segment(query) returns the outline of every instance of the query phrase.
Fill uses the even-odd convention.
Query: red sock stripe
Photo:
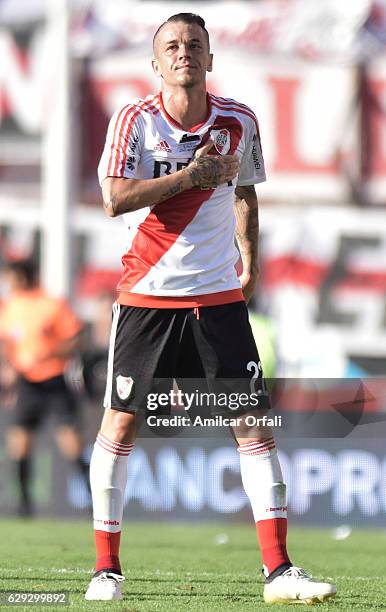
[[[263,446],[269,443],[274,442],[274,438],[272,437],[270,438],[259,441],[260,440],[254,440],[250,442],[240,445],[241,448],[247,448],[251,446]]]
[[[102,438],[104,441],[105,442],[109,444],[122,450],[127,449],[133,446],[133,444],[125,444],[116,442],[109,439],[100,432],[98,433],[98,437]]]
[[[125,452],[118,451],[111,448],[106,445],[98,439],[97,438],[97,443],[100,447],[114,455],[121,456],[129,456],[129,455],[131,451]]]
[[[128,456],[132,450],[134,446],[133,444],[127,445],[110,441],[106,437],[99,433],[97,437],[96,441],[103,449],[108,451],[114,454],[124,456]]]
[[[276,447],[274,442],[271,443],[263,446],[255,447],[248,447],[247,449],[241,448],[239,451],[239,452],[244,453],[261,452],[262,451],[269,450]]]
[[[275,442],[273,438],[271,438],[260,442],[256,441],[254,442],[240,445],[237,449],[239,453],[247,455],[258,455],[265,454],[275,449]]]
[[[257,451],[253,451],[243,452],[239,453],[243,455],[254,456],[265,455],[269,455],[270,452],[276,449],[275,445],[271,447]]]
[[[275,445],[273,444],[274,445],[268,447],[257,450],[253,450],[253,449],[245,451],[239,451],[241,455],[246,455],[253,456],[267,454],[272,451],[276,449]]]
[[[115,450],[119,451],[120,452],[126,452],[130,451],[133,447],[133,444],[124,446],[118,445],[114,443],[99,435],[100,436],[97,436],[98,441],[99,441]]]

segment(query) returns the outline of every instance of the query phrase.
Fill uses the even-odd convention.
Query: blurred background
[[[287,378],[375,380],[386,371],[386,0],[261,0],[196,2],[133,0],[0,0],[0,266],[10,260],[30,258],[39,266],[42,286],[52,295],[67,297],[88,330],[80,361],[74,362],[69,376],[79,392],[84,414],[85,457],[87,461],[100,419],[111,302],[119,278],[127,231],[121,219],[108,219],[103,212],[96,171],[110,116],[119,105],[159,89],[150,67],[152,37],[160,22],[183,10],[200,13],[206,20],[215,58],[214,71],[209,75],[208,89],[216,95],[231,97],[252,106],[259,120],[268,181],[258,188],[261,207],[261,277],[252,308],[252,321],[269,375]],[[366,403],[353,385],[348,393],[347,428],[338,440],[331,431],[324,438],[284,436],[280,444],[290,490],[289,506],[293,518],[312,523],[384,525],[386,513],[385,398],[377,386]],[[140,440],[135,451],[127,491],[130,517],[244,520],[250,513],[239,483],[238,462],[229,440],[212,438],[204,440]],[[52,444],[49,425],[39,435],[33,493],[39,514],[77,515],[91,507],[88,491],[81,479],[69,472]],[[0,450],[0,513],[13,513],[18,493],[5,451]],[[13,402],[4,392],[0,437],[4,436]],[[323,407],[317,403],[302,408],[310,415]],[[362,400],[359,416],[349,416]],[[287,410],[297,410],[294,401]]]

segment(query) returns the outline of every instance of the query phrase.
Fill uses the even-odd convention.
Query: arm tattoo
[[[179,193],[183,190],[183,181],[178,181],[175,186],[171,187],[168,191],[161,195],[159,202],[162,202],[170,198]]]
[[[220,180],[220,169],[217,158],[213,156],[203,156],[193,161],[189,169],[190,174],[193,185],[195,187],[207,188],[217,184]]]
[[[115,215],[117,215],[119,211],[118,210],[118,206],[119,204],[118,199],[116,195],[113,195],[111,198],[110,202],[106,205],[107,208],[110,203],[114,216]]]
[[[243,263],[247,265],[250,271],[258,270],[258,234],[259,228],[258,205],[257,197],[255,191],[254,186],[248,186],[246,187],[238,187],[236,190],[235,213],[236,221],[236,237],[242,258]]]

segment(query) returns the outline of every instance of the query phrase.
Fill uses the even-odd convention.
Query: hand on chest
[[[141,157],[142,172],[144,172],[147,178],[158,178],[181,170],[189,164],[194,155],[195,151],[212,139],[214,144],[208,155],[228,155],[237,154],[240,158],[243,153],[243,132],[241,123],[235,118],[217,116],[214,121],[196,132],[185,132],[179,129],[172,129],[171,125],[154,124],[152,132],[147,134],[143,151]]]

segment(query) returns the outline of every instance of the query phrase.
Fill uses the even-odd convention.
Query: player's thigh
[[[187,317],[186,323],[184,327],[183,332],[178,349],[178,356],[175,375],[179,379],[200,379],[205,378],[205,372],[193,329],[192,324],[192,320],[195,314],[190,312]]]
[[[207,407],[198,400],[199,396],[198,392],[204,393],[208,392],[208,387],[205,375],[205,372],[192,327],[192,315],[190,314],[187,318],[179,348],[176,372],[176,390],[181,392],[185,395],[182,397],[189,397],[194,399],[189,401],[189,406],[183,399],[180,408],[184,406],[186,413],[192,420],[197,416],[207,417]]]
[[[248,317],[248,311],[244,301],[234,303],[200,308],[200,316],[194,323],[194,331],[206,375],[212,377],[241,377],[250,378],[261,369],[259,365],[260,359]]]
[[[206,376],[209,382],[222,380],[233,381],[226,384],[229,390],[242,397],[232,396],[234,401],[230,405],[230,409],[240,413],[269,408],[269,399],[265,387],[262,369],[259,355],[248,318],[248,311],[244,301],[217,306],[200,308],[200,314],[199,319],[193,320],[193,328]],[[248,399],[244,397],[248,394]]]
[[[126,306],[114,304],[113,311],[113,318],[108,359],[107,377],[104,404],[105,408],[123,412],[134,413],[146,409],[148,394],[153,391],[156,383],[169,385],[175,374],[178,352],[178,347],[184,326],[186,315],[186,309],[156,309]]]

